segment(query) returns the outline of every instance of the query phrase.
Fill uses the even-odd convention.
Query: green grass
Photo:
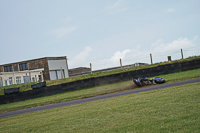
[[[200,132],[200,126],[200,83],[190,84],[181,86],[168,88],[154,91],[145,92],[123,96],[107,99],[101,100],[58,108],[53,109],[49,110],[41,111],[10,117],[0,119],[0,132],[4,133],[7,132],[56,132],[81,133],[106,132],[110,133],[111,132],[157,132],[178,132],[182,133],[187,132]]]
[[[49,104],[62,102],[67,101],[84,98],[107,94],[117,92],[133,89],[137,89],[140,87],[135,86],[133,82],[131,81],[127,81],[125,82],[121,82],[113,84],[106,85],[90,88],[85,89],[81,90],[74,91],[62,93],[50,96],[43,97],[34,99],[6,104],[0,105],[0,113],[5,112],[7,112],[22,109],[27,108],[44,105]],[[169,83],[174,82],[187,80],[191,79],[200,78],[200,69],[196,69],[192,70],[181,72],[163,75],[159,75],[166,80],[166,83]]]
[[[107,94],[110,93],[118,92],[119,91],[131,89],[131,87],[133,84],[133,82],[132,81],[129,81],[125,82],[117,83],[115,84],[105,85],[97,87],[89,88],[81,90],[72,91],[58,94],[50,96],[43,97],[34,99],[30,99],[25,101],[16,102],[7,104],[4,104],[0,105],[0,113],[5,112],[17,110],[27,108],[44,105],[48,104],[57,103],[61,102],[68,101],[85,98],[90,97]]]
[[[190,57],[185,59],[177,60],[169,62],[164,62],[156,63],[151,65],[147,65],[143,66],[133,67],[117,70],[102,72],[98,72],[90,74],[84,75],[73,77],[62,79],[54,80],[50,81],[46,81],[47,86],[57,85],[59,84],[71,82],[84,79],[93,78],[103,76],[115,74],[120,73],[132,71],[141,69],[150,68],[167,64],[178,63],[189,61],[196,60],[200,59],[200,56],[193,56],[195,57]],[[21,84],[8,86],[0,87],[0,95],[4,95],[4,89],[15,87],[20,87],[20,92],[30,90],[32,90],[31,85],[36,84],[34,83],[27,83],[25,84]]]
[[[191,70],[180,72],[168,74],[160,75],[157,76],[163,77],[161,78],[166,79],[167,83],[177,82],[182,81],[193,79],[200,78],[200,69],[193,69],[195,70]]]

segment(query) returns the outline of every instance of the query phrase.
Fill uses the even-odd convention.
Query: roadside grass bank
[[[189,61],[200,59],[200,56],[194,56],[192,57],[191,57],[184,59],[177,60],[169,62],[162,62],[149,65],[133,67],[127,68],[116,70],[101,72],[97,72],[90,74],[83,75],[79,76],[73,77],[62,79],[54,80],[50,81],[46,81],[46,85],[49,86],[61,84],[75,81],[85,79],[98,77],[103,76],[115,74],[120,73],[132,71],[137,70],[149,68],[155,67],[163,65],[175,63],[179,63]],[[34,83],[25,83],[16,85],[16,84],[13,85],[0,87],[0,95],[4,95],[4,89],[11,88],[20,87],[20,92],[30,90],[32,90],[31,85],[35,84],[36,82]]]
[[[0,105],[0,113],[18,110],[28,108],[45,105],[55,103],[63,102],[68,101],[85,98],[90,97],[118,92],[124,91],[128,90],[142,88],[135,85],[132,80],[131,81],[121,82],[113,84],[106,85],[95,87],[79,90],[62,93],[50,96],[43,97],[39,98],[31,99],[29,100]],[[175,82],[187,80],[198,78],[200,78],[200,69],[195,69],[193,70],[185,71],[181,72],[163,75],[158,75],[161,77],[165,79],[166,81],[166,83],[170,83]]]
[[[193,83],[195,84],[190,84],[158,90],[127,95],[106,99],[85,103],[47,110],[34,112],[16,116],[4,118],[0,119],[0,132],[46,132],[67,132],[72,133],[85,132],[89,133],[90,132],[199,132],[200,118],[200,112],[199,114],[200,106],[200,83]]]
[[[166,80],[167,83],[170,83],[183,81],[193,79],[200,78],[200,67],[199,69],[195,69],[186,71],[182,71],[181,73],[181,71],[176,73],[167,74],[161,75],[157,75],[159,76]],[[155,75],[154,77],[156,77]]]
[[[129,90],[137,86],[131,81],[125,81],[127,82],[122,82],[114,84],[105,85],[96,87],[79,90],[66,92],[53,95],[49,96],[32,99],[27,100],[18,102],[16,102],[5,104],[0,105],[0,113],[12,111],[28,108],[39,106],[56,103],[68,101],[90,97],[94,97],[95,96],[108,94],[116,92],[124,91],[125,90]]]

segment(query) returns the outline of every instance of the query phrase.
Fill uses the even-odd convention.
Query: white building
[[[0,86],[5,86],[14,84],[18,84],[30,82],[36,82],[40,80],[41,81],[54,80],[64,78],[69,78],[68,67],[66,56],[62,56],[64,57],[47,57],[30,60],[13,63],[8,64],[0,65]]]

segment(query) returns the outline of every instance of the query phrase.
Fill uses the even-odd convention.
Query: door
[[[50,80],[56,80],[57,79],[57,75],[56,71],[50,71]]]
[[[50,73],[50,80],[52,80],[61,79],[63,74],[63,78],[65,78],[64,68],[62,71],[62,75],[60,70],[51,70]]]
[[[21,84],[21,77],[16,77],[16,82],[17,84]]]

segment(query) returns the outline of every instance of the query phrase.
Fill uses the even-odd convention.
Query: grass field
[[[109,75],[113,74],[126,72],[142,69],[155,67],[167,64],[178,63],[189,61],[195,60],[199,60],[200,58],[200,56],[193,56],[195,57],[191,57],[184,59],[177,60],[169,62],[162,62],[149,65],[134,67],[127,68],[123,69],[108,71],[102,72],[98,72],[90,74],[84,75],[73,77],[62,79],[54,80],[50,81],[46,81],[47,86],[56,85],[64,83],[71,82],[83,79],[93,78],[102,76]],[[0,95],[4,95],[4,89],[18,87],[20,87],[20,92],[30,90],[32,90],[31,85],[36,84],[34,83],[28,83],[24,84],[24,83],[22,84],[17,84],[19,85],[14,84],[14,85],[0,87]]]
[[[0,119],[0,132],[4,133],[7,132],[53,132],[72,132],[76,133],[78,132],[82,133],[97,132],[131,132],[129,133],[138,132],[181,132],[179,133],[188,132],[199,132],[200,130],[200,83],[195,83],[182,86],[167,88],[159,90],[139,93],[107,99],[97,101],[74,105],[48,110],[35,112],[11,117],[4,118]]]
[[[78,99],[95,96],[107,94],[117,92],[133,89],[138,89],[138,87],[131,81],[127,81],[125,82],[117,83],[113,84],[105,85],[97,87],[89,88],[81,90],[73,91],[44,97],[18,102],[7,104],[0,105],[0,113],[5,112],[17,110],[25,108],[27,108],[44,105],[48,104],[61,102],[73,100]],[[192,70],[181,72],[163,75],[159,75],[162,77],[166,80],[166,83],[168,83],[186,80],[197,78],[200,78],[200,69],[194,69],[196,70]]]

